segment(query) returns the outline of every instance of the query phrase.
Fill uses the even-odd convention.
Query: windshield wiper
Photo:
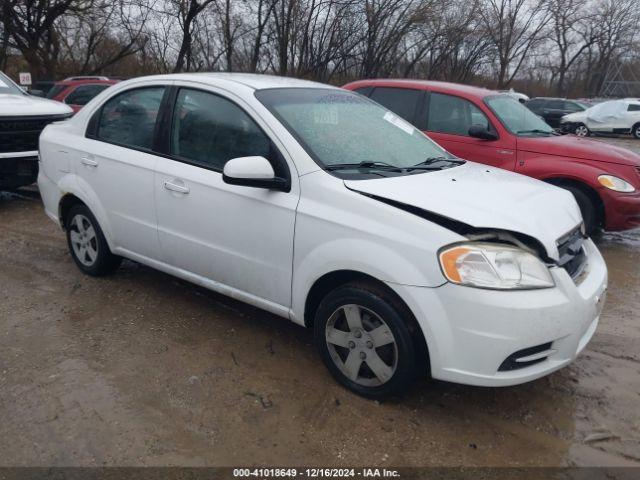
[[[516,134],[527,134],[531,133],[536,134],[541,134],[558,135],[558,133],[554,131],[547,131],[539,129],[532,129],[530,130],[521,130],[516,132]]]
[[[440,156],[433,156],[435,157],[430,157],[419,163],[409,167],[405,167],[405,171],[421,170],[441,170],[442,167],[431,166],[435,163],[443,161],[448,162],[459,165],[465,162],[454,157]]]
[[[354,163],[334,164],[325,166],[325,170],[332,171],[336,170],[353,169],[365,168],[372,169],[376,169],[390,171],[396,171],[400,172],[403,171],[402,167],[397,166],[383,162],[375,161],[364,161],[359,163]]]

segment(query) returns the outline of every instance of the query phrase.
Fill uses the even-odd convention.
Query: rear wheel
[[[110,250],[100,226],[88,207],[82,204],[77,204],[70,209],[65,223],[69,250],[76,264],[84,273],[94,276],[103,276],[116,270],[122,261],[121,257],[112,254]]]
[[[586,137],[590,135],[590,130],[583,124],[579,124],[575,127],[574,131],[575,135],[582,137]]]
[[[314,325],[315,338],[324,363],[339,383],[358,394],[370,398],[381,398],[402,393],[410,386],[416,375],[416,361],[417,355],[404,313],[399,309],[393,299],[384,292],[359,284],[347,284],[329,293],[320,304],[316,313]]]
[[[640,122],[632,127],[632,131],[631,131],[634,138],[639,139],[640,139]]]

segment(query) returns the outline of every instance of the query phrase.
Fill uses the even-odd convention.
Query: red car
[[[108,77],[96,76],[83,76],[79,77],[70,77],[56,83],[47,94],[47,98],[68,104],[72,108],[74,112],[77,112],[92,99],[111,85],[118,83],[118,80],[110,79]]]
[[[422,130],[447,150],[458,157],[510,170],[539,179],[571,191],[577,200],[583,215],[586,230],[591,233],[600,228],[611,231],[625,230],[640,226],[640,156],[628,150],[604,143],[571,135],[559,135],[539,117],[524,106],[505,95],[486,89],[451,83],[413,80],[363,80],[346,84],[344,88],[358,92],[381,104]]]

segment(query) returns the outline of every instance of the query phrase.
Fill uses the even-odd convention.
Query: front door
[[[227,98],[212,92],[181,87],[177,92],[172,116],[167,158],[160,158],[156,166],[155,191],[159,235],[163,261],[172,266],[277,305],[289,308],[290,301],[295,213],[299,196],[297,183],[293,182],[292,191],[286,192],[226,184],[221,174],[225,163],[232,158],[251,156],[263,156],[271,161],[277,176],[290,176],[289,167],[272,141],[245,110]]]
[[[495,132],[496,130],[482,110],[467,99],[452,95],[431,92],[428,99],[427,126],[427,134],[448,151],[461,158],[510,170],[515,170],[516,152],[515,141],[507,135],[495,140],[487,140],[470,137],[467,132],[472,125],[482,125]]]

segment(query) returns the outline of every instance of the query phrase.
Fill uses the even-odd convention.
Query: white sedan
[[[563,132],[570,133],[574,133],[579,136],[587,136],[593,133],[624,134],[630,134],[640,140],[640,99],[622,99],[603,102],[580,112],[576,112],[563,116],[560,121],[560,127]]]
[[[39,184],[47,215],[65,229],[72,258],[83,272],[96,276],[113,272],[124,257],[233,297],[313,329],[323,362],[340,383],[359,394],[376,398],[405,391],[417,374],[429,372],[436,379],[486,386],[514,385],[541,377],[570,363],[584,348],[596,329],[607,282],[607,270],[598,249],[582,232],[580,210],[570,193],[524,176],[457,159],[398,116],[358,94],[318,83],[267,76],[231,74],[184,74],[140,78],[123,82],[96,97],[69,122],[48,126],[42,135]]]

